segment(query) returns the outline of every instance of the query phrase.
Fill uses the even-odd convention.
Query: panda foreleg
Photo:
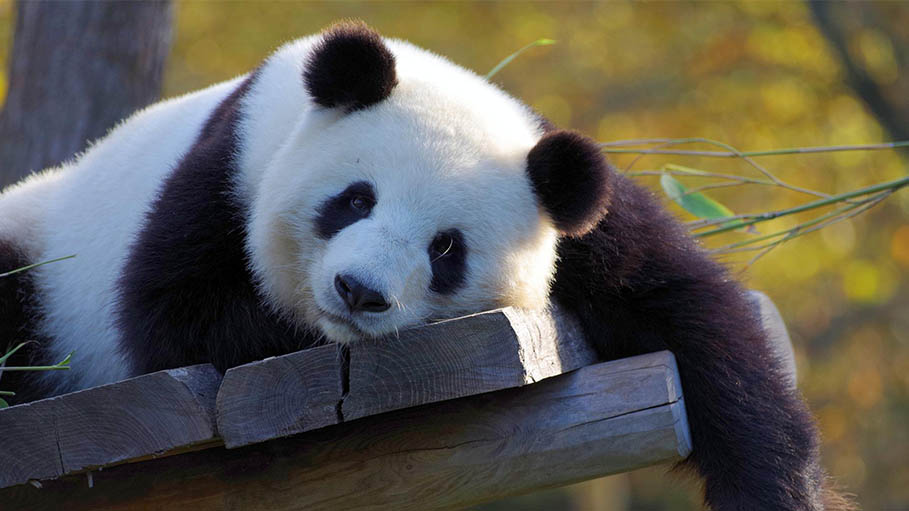
[[[790,386],[781,362],[773,353],[755,310],[750,306],[743,290],[689,238],[684,228],[659,206],[654,196],[619,175],[609,213],[593,231],[580,238],[562,240],[552,297],[577,314],[584,330],[604,358],[612,359],[666,349],[671,350],[677,359],[693,442],[693,453],[681,466],[693,468],[704,480],[704,499],[714,511],[849,509],[849,504],[827,487],[827,478],[820,465],[818,435],[808,408],[797,391]]]

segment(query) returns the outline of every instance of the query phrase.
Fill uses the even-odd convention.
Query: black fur
[[[451,229],[438,234],[428,248],[432,272],[432,277],[430,285],[431,290],[440,294],[451,294],[464,285],[466,277],[466,268],[467,248],[462,233],[457,229]]]
[[[323,239],[329,239],[346,227],[364,218],[368,217],[376,200],[375,192],[370,182],[360,181],[351,184],[345,190],[323,202],[318,208],[315,221],[316,235]],[[368,202],[372,205],[367,209],[359,209],[351,203],[357,197]]]
[[[527,156],[527,171],[536,194],[545,210],[549,213],[559,231],[568,236],[580,236],[592,229],[606,212],[611,194],[609,178],[611,171],[596,143],[579,133],[559,130],[546,133]]]
[[[306,87],[315,103],[328,108],[342,107],[349,111],[359,110],[380,102],[390,95],[397,82],[394,57],[377,33],[363,23],[348,22],[334,25],[324,32],[321,41],[317,43],[309,60],[305,65],[304,80]]]
[[[210,361],[220,370],[257,359],[313,345],[316,339],[306,332],[296,332],[292,324],[266,307],[254,286],[244,250],[246,210],[232,194],[232,178],[236,170],[234,160],[238,142],[235,128],[240,118],[239,101],[257,79],[254,73],[214,110],[194,144],[165,183],[146,218],[145,226],[132,246],[119,283],[118,325],[121,330],[121,347],[141,373]]]
[[[35,302],[36,296],[31,274],[27,271],[0,278],[0,357],[20,343],[28,341],[29,343],[8,359],[5,366],[48,365],[55,363],[43,349],[47,344],[46,340],[38,334],[39,311]],[[52,389],[42,386],[42,380],[34,377],[38,373],[13,371],[0,373],[0,390],[13,391],[17,395],[3,398],[12,405],[49,396]],[[32,264],[16,246],[0,239],[0,273],[4,273]]]
[[[606,360],[666,349],[676,354],[695,448],[686,463],[705,479],[705,501],[715,511],[770,510],[820,511],[827,501],[830,509],[846,508],[825,487],[825,475],[819,464],[817,432],[801,396],[789,387],[780,362],[772,353],[758,319],[739,286],[691,240],[684,228],[666,213],[651,194],[611,171],[594,142],[573,132],[549,131],[527,157],[528,175],[542,204],[563,234],[552,297],[577,315],[584,331]],[[257,79],[254,73],[217,107],[194,144],[164,184],[131,250],[119,282],[118,324],[123,348],[139,373],[209,361],[220,369],[313,345],[317,340],[266,308],[253,283],[244,249],[246,207],[238,202],[232,188],[237,147],[238,103]],[[375,33],[361,25],[343,25],[329,30],[305,69],[305,83],[316,102],[325,107],[365,108],[387,97],[395,85],[394,60]],[[0,342],[10,342],[33,335],[36,317],[28,297],[34,294],[26,274],[0,280]],[[432,289],[443,294],[463,283],[467,248],[459,231],[445,232],[456,242],[443,258],[433,258]],[[326,219],[317,223],[318,236],[329,237],[353,220],[336,210],[351,201],[349,196],[337,204],[328,201],[320,212]],[[27,263],[11,245],[0,243],[0,271]],[[3,374],[0,387],[11,381]]]
[[[705,500],[713,511],[771,510],[816,511],[823,509],[824,475],[819,463],[818,440],[812,417],[798,392],[789,388],[780,361],[773,355],[758,318],[738,285],[692,241],[683,227],[661,208],[654,196],[622,176],[610,176],[613,190],[609,212],[594,230],[582,237],[562,239],[552,297],[578,315],[585,333],[606,360],[667,349],[675,354],[679,367],[693,441],[693,452],[686,463],[705,478]]]

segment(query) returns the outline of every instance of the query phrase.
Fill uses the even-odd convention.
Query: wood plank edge
[[[684,403],[684,397],[680,397],[678,400],[670,404],[670,408],[675,419],[675,430],[677,439],[679,456],[683,459],[688,457],[693,450],[693,447],[687,415],[687,410]]]
[[[77,476],[93,472],[107,470],[124,465],[139,463],[166,458],[174,456],[196,452],[224,446],[223,441],[219,438],[215,438],[210,440],[195,442],[164,451],[146,454],[141,456],[120,460],[100,465],[93,465],[74,470],[53,478],[47,478],[31,479],[24,484],[39,484],[43,481],[48,481],[73,476]]]
[[[58,467],[55,474],[36,474],[22,478],[4,480],[0,484],[0,488],[12,487],[24,484],[40,485],[40,481],[46,481],[74,474],[79,474],[107,467],[207,448],[222,443],[217,434],[215,418],[214,395],[220,382],[220,374],[209,364],[200,364],[140,375],[132,378],[23,404],[0,411],[0,413],[24,411],[32,407],[47,408],[56,440],[54,448]],[[199,416],[205,419],[211,432],[209,438],[200,438],[186,444],[170,446],[158,451],[147,453],[137,457],[114,457],[102,463],[71,467],[64,459],[64,447],[60,443],[60,428],[67,427],[59,423],[58,407],[71,401],[76,402],[95,393],[106,392],[116,392],[118,387],[128,388],[139,381],[150,384],[156,384],[162,378],[168,378],[184,388],[186,401],[194,403]],[[212,373],[219,374],[216,379]]]
[[[459,465],[457,451],[463,456],[472,452],[481,456],[474,461],[486,466],[490,473],[499,475],[494,481],[480,482],[479,494],[455,491],[456,495],[430,493],[428,502],[412,502],[413,495],[395,492],[378,494],[365,498],[355,492],[343,494],[327,490],[326,499],[311,509],[344,508],[348,502],[351,509],[368,509],[380,503],[401,509],[452,509],[549,487],[556,487],[665,462],[680,461],[686,448],[679,441],[687,439],[682,402],[679,400],[622,412],[609,417],[601,417],[579,426],[595,428],[591,431],[621,444],[645,442],[662,446],[638,457],[620,455],[617,463],[602,463],[589,459],[568,472],[557,471],[541,478],[537,469],[525,480],[514,467],[552,463],[553,455],[563,463],[573,463],[576,453],[591,453],[582,444],[566,445],[562,452],[525,453],[533,459],[521,456],[500,457],[490,446],[503,441],[503,437],[460,443],[453,439],[450,455],[438,456],[439,446],[429,446],[423,449],[386,450],[356,460],[356,466],[379,473],[427,473]],[[108,495],[120,493],[131,487],[143,489],[150,499],[180,488],[173,505],[201,505],[200,509],[216,509],[221,501],[217,494],[206,494],[206,506],[195,500],[201,497],[190,486],[185,488],[173,474],[163,488],[145,487],[161,480],[158,471],[165,473],[175,469],[194,471],[207,464],[224,474],[209,476],[200,485],[213,484],[225,476],[223,490],[239,498],[247,489],[261,491],[260,476],[286,482],[290,466],[309,471],[305,458],[315,455],[329,456],[336,448],[317,439],[343,439],[355,434],[382,429],[374,427],[387,420],[402,420],[400,414],[369,417],[361,426],[345,425],[339,434],[326,431],[307,438],[298,436],[276,441],[268,446],[242,451],[215,449],[196,453],[182,460],[157,460],[136,468],[121,467],[95,475],[96,490],[87,490],[85,476],[70,474],[51,484],[42,493],[26,487],[20,502],[29,503],[31,509],[53,509],[57,503],[73,502],[72,496],[80,495],[86,499],[75,499],[74,509],[121,508],[125,504],[106,501]],[[299,505],[298,497],[309,494],[301,488],[282,496],[268,490],[269,502],[263,501],[261,509],[289,509]],[[629,425],[645,423],[654,415],[665,417],[655,429],[639,429]],[[517,393],[537,391],[532,387],[502,391],[506,400],[513,399]],[[265,472],[257,477],[247,473],[247,467],[261,467]],[[371,480],[370,472],[363,472],[353,478]],[[419,433],[398,430],[393,438]],[[128,474],[143,474],[137,486]],[[561,430],[553,429],[544,435],[562,435]],[[332,462],[346,470],[343,458]],[[404,411],[405,416],[415,417],[417,412]],[[436,404],[429,407],[454,406],[450,404]],[[216,445],[200,445],[198,451]],[[74,495],[66,496],[69,490],[79,490]],[[420,420],[431,420],[431,416],[424,414]],[[143,501],[134,501],[132,505],[141,507]],[[347,442],[349,450],[359,444]],[[0,493],[0,500],[9,495],[5,491]],[[509,486],[503,487],[497,482],[508,482]],[[626,431],[615,437],[615,430]],[[597,437],[585,440],[596,443]],[[538,447],[552,446],[547,442]],[[406,447],[408,442],[397,442]]]

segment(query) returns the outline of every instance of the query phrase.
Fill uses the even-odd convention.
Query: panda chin
[[[348,322],[340,318],[331,317],[327,315],[323,315],[316,320],[317,325],[326,338],[330,341],[340,344],[348,344],[365,338],[372,337],[367,334]]]

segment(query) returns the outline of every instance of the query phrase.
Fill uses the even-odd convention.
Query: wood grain
[[[0,427],[5,441],[0,453],[0,487],[24,483],[32,479],[46,479],[92,467],[109,465],[126,460],[212,440],[216,437],[214,414],[216,395],[221,376],[210,364],[204,364],[148,374],[116,383],[13,407],[0,411]]]
[[[231,448],[311,430],[361,417],[528,384],[596,362],[596,354],[584,340],[574,320],[554,306],[552,311],[529,311],[509,308],[441,322],[403,331],[396,338],[357,342],[349,346],[346,359],[338,358],[338,347],[328,346],[302,351],[249,364],[228,370],[218,396],[218,427],[225,444]]]
[[[560,312],[534,311],[507,308],[429,325],[402,332],[399,339],[361,342],[351,346],[349,394],[344,399],[342,409],[345,421],[398,409],[525,385],[597,362],[596,354],[584,340],[573,318]]]
[[[208,448],[221,442],[214,425],[217,421],[229,447],[239,447],[395,409],[536,382],[589,363],[595,357],[578,332],[576,324],[556,309],[552,314],[506,309],[405,331],[393,342],[354,345],[349,356],[340,357],[338,347],[330,346],[270,359],[232,369],[219,387],[220,376],[209,364],[162,372],[0,411],[0,428],[5,440],[0,456],[0,487],[53,478],[89,469],[142,460]],[[766,296],[752,292],[752,298],[781,358],[790,366],[793,386],[796,380],[791,345],[778,311]],[[586,405],[606,413],[627,407],[626,414],[645,417],[639,403],[628,397],[636,385],[614,386],[616,394]],[[675,390],[673,403],[650,406],[658,417],[673,416],[679,452],[687,452],[682,399]],[[422,423],[428,438],[431,427],[445,429],[446,414],[469,414],[480,400],[458,400],[469,408],[417,408],[440,414],[437,422]],[[612,421],[615,435],[621,432],[619,414],[597,420]],[[623,360],[604,365],[611,371],[623,371]],[[633,446],[640,454],[645,463],[652,458],[642,446]],[[649,439],[656,432],[640,430],[636,434]],[[646,373],[640,366],[632,369],[639,379]],[[674,364],[664,360],[659,365],[674,370]],[[597,374],[593,368],[585,368],[579,374]],[[420,425],[420,416],[404,415]],[[410,424],[399,422],[397,427],[412,429]],[[483,410],[473,410],[482,422]],[[553,413],[566,413],[553,404]],[[603,392],[592,388],[592,396]]]
[[[134,464],[119,465],[93,474],[93,488],[88,488],[84,474],[45,482],[42,490],[26,485],[0,491],[0,501],[17,509],[169,509],[218,510],[455,509],[541,488],[557,486],[653,464],[680,460],[691,451],[677,372],[672,354],[663,352],[590,366],[531,385],[388,413],[261,444],[235,449],[216,448]]]
[[[230,369],[226,373],[217,397],[217,418],[219,432],[228,447],[235,447],[285,436],[295,433],[319,428],[339,422],[338,408],[343,394],[342,361],[338,345],[319,347],[271,358]]]

